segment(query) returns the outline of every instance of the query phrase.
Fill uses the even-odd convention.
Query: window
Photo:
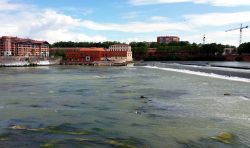
[[[86,61],[90,61],[91,57],[90,59],[90,56],[86,56],[85,59]]]

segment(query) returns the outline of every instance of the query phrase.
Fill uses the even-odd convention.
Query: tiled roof
[[[80,48],[80,51],[103,51],[104,52],[105,51],[104,48]]]

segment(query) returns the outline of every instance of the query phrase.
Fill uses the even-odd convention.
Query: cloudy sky
[[[156,41],[156,37],[160,35],[175,35],[180,36],[181,40],[192,42],[201,43],[204,33],[207,38],[206,43],[214,42],[233,45],[239,45],[239,30],[230,32],[224,32],[228,29],[240,27],[240,24],[246,25],[250,25],[250,0],[0,0],[0,36],[7,35],[32,38],[40,40],[46,40],[52,43],[58,41],[102,41],[113,40],[125,42],[138,41]],[[250,29],[243,30],[243,42],[250,42]]]

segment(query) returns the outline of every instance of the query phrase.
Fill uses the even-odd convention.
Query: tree
[[[217,55],[221,55],[223,53],[225,46],[221,44],[212,43],[210,44],[206,44],[201,46],[200,48],[200,52],[207,55],[213,55],[211,56]]]
[[[238,49],[238,53],[241,54],[250,54],[250,42],[246,43],[244,43],[239,46]]]
[[[51,52],[50,53],[50,57],[63,57],[64,59],[65,55],[64,51],[57,50],[59,51]]]
[[[66,47],[73,47],[71,48],[78,47],[98,47],[109,48],[110,45],[118,44],[122,44],[120,42],[114,41],[98,42],[71,42],[73,41],[64,42],[60,41],[62,42],[57,42],[51,45],[50,47],[63,47],[61,48]]]
[[[136,53],[146,53],[148,49],[148,45],[144,42],[131,42],[130,45],[132,47],[132,51]]]

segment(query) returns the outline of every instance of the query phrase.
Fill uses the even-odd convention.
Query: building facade
[[[234,48],[224,48],[223,55],[227,55],[234,54],[236,53],[236,49]]]
[[[131,46],[130,46],[126,44],[118,44],[114,45],[111,45],[106,51],[106,55],[107,59],[113,61],[128,62],[133,61],[132,54]]]
[[[65,50],[65,59],[66,64],[91,64],[96,61],[103,61],[105,58],[105,49],[103,48],[70,48]]]
[[[157,38],[157,43],[168,43],[166,44],[173,42],[180,42],[180,38],[177,36],[160,36],[158,37]]]
[[[121,44],[117,45],[113,45],[108,48],[110,49],[98,48],[93,47],[91,48],[53,48],[50,50],[54,52],[59,51],[64,51],[65,56],[65,60],[64,63],[67,64],[80,64],[78,65],[85,64],[92,64],[96,62],[104,61],[114,63],[126,63],[132,61],[132,55],[131,46],[124,44]]]
[[[41,56],[45,57],[49,56],[49,43],[46,41],[38,41],[30,39],[25,39],[16,37],[6,36],[2,36],[0,39],[0,56],[37,56]]]

